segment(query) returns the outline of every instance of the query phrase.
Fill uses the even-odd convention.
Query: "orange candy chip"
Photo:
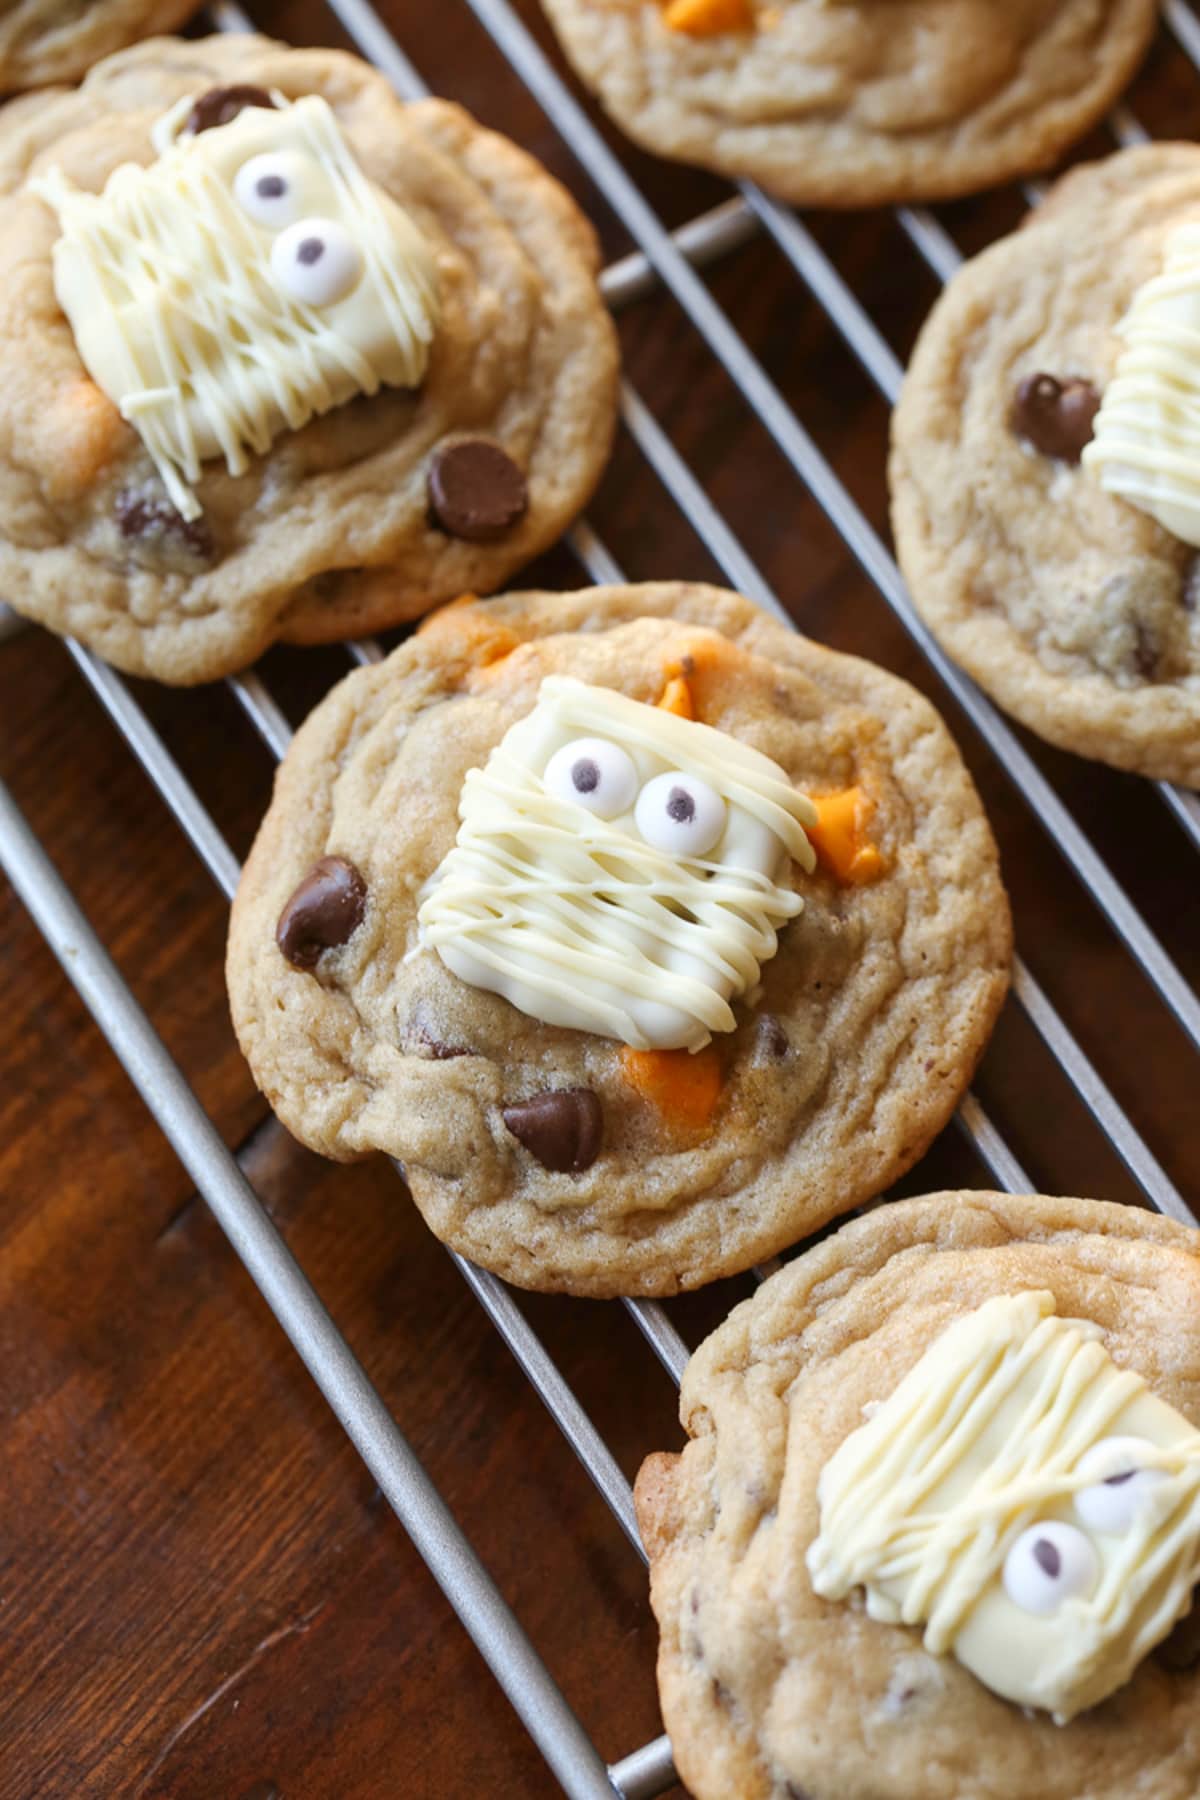
[[[463,676],[468,680],[505,658],[520,646],[521,640],[515,632],[485,612],[474,595],[466,594],[435,611],[419,626],[418,637],[433,641],[445,664],[460,663],[464,665]]]
[[[91,489],[130,433],[113,403],[91,379],[81,378],[65,384],[54,395],[39,424],[54,441],[54,464],[47,477],[47,493],[55,500],[75,498]]]
[[[683,1049],[638,1051],[625,1046],[621,1053],[624,1075],[639,1095],[657,1108],[667,1122],[692,1130],[702,1130],[709,1122],[720,1097],[723,1081],[718,1052],[711,1044],[694,1053]]]
[[[875,807],[873,799],[862,787],[856,786],[829,794],[809,796],[818,814],[817,824],[807,828],[807,834],[820,861],[842,884],[863,885],[876,881],[885,871],[885,861],[878,847],[869,841],[868,826]]]
[[[694,721],[695,713],[691,690],[685,678],[680,675],[674,675],[668,681],[657,703],[658,708],[685,719]]]
[[[669,29],[697,37],[706,37],[728,32],[746,31],[753,28],[754,16],[749,0],[669,0],[663,15],[664,22]]]

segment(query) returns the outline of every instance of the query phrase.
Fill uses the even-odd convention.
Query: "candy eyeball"
[[[1129,1529],[1149,1492],[1165,1478],[1165,1471],[1138,1467],[1147,1450],[1147,1441],[1132,1436],[1115,1436],[1099,1441],[1078,1461],[1078,1473],[1093,1478],[1095,1484],[1078,1490],[1073,1501],[1080,1520],[1092,1529],[1107,1534],[1120,1534]]]
[[[1088,1536],[1071,1524],[1052,1520],[1040,1523],[1024,1531],[1010,1548],[1004,1564],[1003,1583],[1009,1598],[1022,1610],[1037,1615],[1050,1615],[1069,1599],[1088,1597],[1095,1587],[1099,1571],[1098,1556]]]
[[[252,157],[238,169],[233,182],[234,195],[241,209],[257,224],[278,230],[291,224],[301,217],[303,210],[302,194],[306,169],[303,159],[294,153],[270,152]]]
[[[725,828],[726,810],[724,801],[704,780],[694,776],[671,771],[653,778],[640,790],[635,811],[635,824],[644,841],[658,850],[685,857],[702,857],[716,845]]]
[[[271,248],[271,268],[280,286],[292,299],[316,308],[328,306],[342,299],[355,288],[363,272],[363,255],[346,229],[338,221],[322,218],[306,218],[297,221],[279,234]]]
[[[599,818],[610,819],[628,810],[633,803],[637,788],[637,772],[630,756],[617,744],[598,738],[584,738],[569,743],[556,751],[547,764],[543,777],[544,789],[555,799],[571,801]]]

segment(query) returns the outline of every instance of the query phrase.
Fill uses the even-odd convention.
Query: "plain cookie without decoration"
[[[780,197],[802,205],[857,206],[962,195],[1045,167],[1101,117],[1129,81],[1153,34],[1159,9],[1150,0],[761,0],[542,0],[572,65],[624,131],[649,151],[757,182]]]

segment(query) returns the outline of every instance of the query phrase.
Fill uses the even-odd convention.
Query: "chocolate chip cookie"
[[[606,458],[616,413],[616,337],[597,288],[595,235],[563,191],[528,155],[440,100],[401,105],[379,73],[342,52],[291,50],[256,37],[222,36],[195,42],[155,40],[102,62],[78,89],[18,99],[0,115],[0,246],[11,271],[0,306],[0,594],[32,618],[86,641],[117,666],[179,684],[209,679],[248,663],[276,638],[306,644],[384,628],[465,591],[488,591],[558,536],[590,493]]]
[[[1103,114],[1129,80],[1153,33],[1158,10],[1149,0],[834,0],[543,0],[545,9],[579,75],[629,136],[651,151],[757,182],[796,204],[852,206],[963,194],[1048,165]]]
[[[1192,1620],[1171,1627],[1195,1577],[1200,1467],[1200,1233],[1137,1209],[1082,1200],[958,1192],[880,1206],[798,1257],[746,1302],[694,1353],[683,1378],[680,1416],[691,1441],[681,1454],[648,1458],[635,1489],[661,1639],[658,1674],[663,1711],[681,1778],[697,1800],[1013,1800],[1120,1800],[1141,1790],[1159,1800],[1189,1800],[1200,1788],[1200,1679]],[[1147,1652],[1108,1697],[1056,1725],[1042,1700],[1001,1698],[968,1663],[1005,1687],[1022,1687],[1047,1651],[1061,1676],[1090,1680],[1116,1638],[1155,1605],[1162,1609],[1138,1644]],[[986,1592],[953,1627],[958,1648],[933,1654],[920,1627],[946,1608],[952,1579],[965,1570]],[[979,1627],[1002,1621],[1006,1651],[989,1667]],[[946,1407],[938,1383],[948,1372],[955,1393]],[[1177,1554],[1175,1591],[1167,1587],[1169,1554]]]
[[[150,34],[178,28],[197,9],[195,0],[9,0],[0,10],[0,94],[79,79],[98,60]]]
[[[1186,385],[1196,357],[1187,346],[1187,311],[1196,292],[1189,238],[1200,216],[1200,151],[1193,145],[1166,144],[1128,150],[1065,176],[1020,230],[969,262],[952,280],[921,333],[894,418],[890,479],[898,556],[918,607],[950,653],[1018,720],[1054,744],[1123,768],[1193,786],[1200,786],[1200,628],[1196,576],[1197,529],[1188,489],[1200,481],[1200,459],[1188,439]]]
[[[745,1267],[883,1189],[916,1159],[955,1109],[1007,990],[1011,927],[991,832],[953,742],[929,704],[893,675],[795,636],[743,597],[701,585],[663,583],[560,594],[519,594],[442,609],[384,663],[353,673],[314,711],[290,749],[234,905],[227,968],[234,1024],[256,1079],[284,1123],[307,1145],[341,1160],[381,1149],[403,1163],[413,1196],[434,1231],[457,1250],[520,1285],[591,1295],[673,1293]]]

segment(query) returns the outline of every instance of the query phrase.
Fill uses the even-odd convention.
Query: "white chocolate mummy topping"
[[[1166,241],[1163,271],[1140,287],[1118,331],[1125,344],[1093,425],[1093,440],[1082,451],[1082,465],[1108,490],[1148,512],[1179,539],[1200,547],[1200,223],[1181,225]]]
[[[176,509],[189,521],[202,511],[192,490],[206,458],[222,455],[231,474],[241,475],[284,427],[295,429],[359,393],[372,395],[383,385],[415,387],[423,378],[439,313],[432,252],[411,218],[361,172],[326,101],[311,95],[290,104],[277,95],[277,110],[249,106],[228,124],[193,135],[179,133],[192,101],[181,101],[155,130],[158,159],[146,167],[127,163],[113,172],[99,196],[79,190],[56,169],[30,184],[58,213],[62,233],[54,248],[55,289],[88,372],[140,434]]]
[[[886,1401],[837,1450],[819,1476],[820,1532],[806,1555],[813,1588],[826,1599],[839,1599],[863,1585],[869,1616],[890,1623],[925,1624],[925,1648],[935,1654],[951,1653],[993,1691],[1021,1704],[1050,1711],[1060,1724],[1117,1690],[1187,1609],[1200,1571],[1200,1433],[1131,1371],[1116,1368],[1090,1324],[1055,1317],[1053,1295],[1039,1292],[993,1298],[942,1332]],[[1098,1491],[1117,1496],[1127,1488],[1126,1500],[1097,1502]]]
[[[461,980],[502,995],[523,1012],[546,1022],[616,1038],[637,1049],[698,1048],[736,1024],[730,1003],[753,987],[777,946],[777,929],[803,909],[800,897],[783,884],[791,857],[810,871],[815,860],[803,827],[815,823],[815,810],[774,761],[723,733],[604,688],[556,676],[543,681],[535,710],[508,731],[482,768],[469,771],[462,791],[458,837],[429,884],[418,915],[421,938]]]

